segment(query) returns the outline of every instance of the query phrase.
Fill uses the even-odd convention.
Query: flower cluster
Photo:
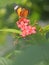
[[[36,27],[31,27],[33,26],[29,25],[30,22],[31,21],[25,18],[20,18],[19,21],[16,22],[16,23],[18,27],[19,28],[20,28],[22,32],[21,35],[22,37],[26,37],[28,35],[35,34],[36,32]]]

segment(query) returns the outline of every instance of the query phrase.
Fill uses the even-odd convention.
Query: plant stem
[[[14,33],[18,33],[18,34],[22,33],[18,30],[14,29],[0,29],[0,31],[9,32]]]

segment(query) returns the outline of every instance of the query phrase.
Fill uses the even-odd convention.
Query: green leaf
[[[34,11],[30,18],[31,22],[31,24],[34,24],[36,19],[37,23],[40,18],[40,13],[39,13],[35,11],[35,13]]]
[[[0,45],[3,45],[4,43],[4,41],[6,37],[6,33],[4,32],[0,32]]]
[[[49,25],[48,25],[44,27],[43,28],[44,32],[49,31]]]
[[[3,58],[5,57],[0,57],[0,65],[12,65],[13,61],[9,59]]]
[[[29,46],[23,50],[21,54],[17,55],[16,53],[14,64],[12,65],[48,65],[49,64],[48,60],[49,62],[49,44],[47,42],[44,46],[43,43],[40,47],[40,45],[37,45]],[[37,43],[38,43],[38,42],[37,41]]]

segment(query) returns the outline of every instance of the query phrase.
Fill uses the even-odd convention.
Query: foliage
[[[48,9],[49,4],[49,0],[21,0],[21,3],[20,0],[9,0],[11,1],[7,0],[2,0],[2,1],[0,0],[0,65],[49,65],[49,25],[42,27],[37,23],[42,19],[43,20],[48,20],[49,16],[49,7]],[[32,26],[36,26],[37,29],[37,33],[35,35],[31,35],[27,36],[24,38],[23,38],[19,35],[21,32],[16,25],[16,21],[18,20],[18,16],[17,15],[15,11],[14,13],[13,7],[13,3],[17,3],[17,4],[21,5],[21,6],[26,8],[30,10],[28,11],[30,11],[28,17],[26,18],[30,19],[30,23]]]

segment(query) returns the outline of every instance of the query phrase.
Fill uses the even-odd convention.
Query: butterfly
[[[27,17],[29,12],[28,9],[24,8],[23,8],[20,6],[16,4],[14,4],[14,9],[17,13],[19,17],[25,17],[26,18]]]

